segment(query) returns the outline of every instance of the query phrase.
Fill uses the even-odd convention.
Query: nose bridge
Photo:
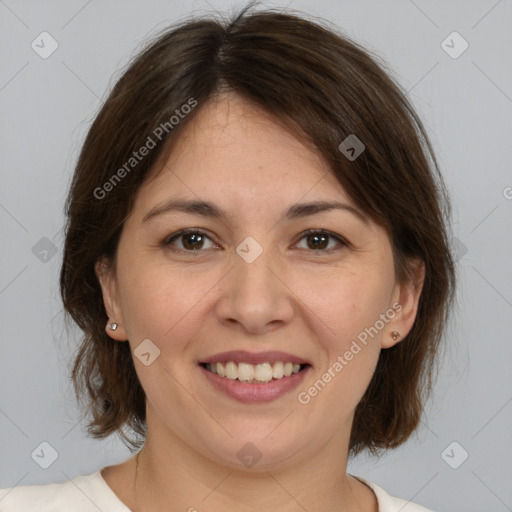
[[[247,330],[254,331],[265,328],[269,323],[282,322],[288,321],[291,317],[293,310],[287,288],[279,277],[282,268],[276,251],[261,245],[252,237],[248,237],[237,246],[233,269],[228,276],[229,283],[218,312],[224,320],[235,321],[243,325]]]
[[[270,271],[269,267],[276,266],[277,262],[276,257],[272,255],[272,251],[268,248],[265,249],[257,247],[250,242],[244,242],[238,246],[235,271],[241,284],[244,284],[239,288],[249,291],[254,288],[268,289],[272,288],[269,282],[271,279],[275,279],[275,275]]]
[[[267,295],[266,300],[269,300],[279,292],[274,282],[277,278],[270,268],[279,266],[276,256],[276,251],[272,251],[271,247],[265,247],[252,237],[247,237],[236,248],[235,268],[234,277],[236,294],[241,298],[245,295],[253,296],[252,299],[256,301],[258,297],[265,298],[262,296]]]

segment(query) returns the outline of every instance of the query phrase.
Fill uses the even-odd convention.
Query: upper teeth
[[[230,379],[251,382],[269,382],[273,379],[279,379],[283,377],[287,377],[300,371],[300,364],[294,364],[290,362],[275,362],[273,365],[268,362],[255,365],[241,362],[238,364],[232,361],[225,363],[220,363],[206,364],[206,368],[213,373],[217,374],[221,377],[225,377]]]

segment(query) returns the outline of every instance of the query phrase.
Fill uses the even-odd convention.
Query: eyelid
[[[296,244],[309,235],[318,234],[323,234],[336,240],[341,247],[350,247],[351,245],[347,240],[340,235],[329,230],[318,228],[314,228],[303,231],[299,234],[297,240],[294,244]],[[209,234],[201,228],[186,228],[165,237],[161,244],[164,247],[172,246],[172,243],[181,236],[189,234],[199,234],[209,239],[213,244],[217,245]],[[318,255],[333,253],[341,248],[336,246],[335,248],[314,250],[310,249],[303,249],[312,253],[318,253]],[[193,254],[197,254],[204,251],[202,249],[196,250],[185,250],[174,247],[171,250],[184,253]]]
[[[185,228],[166,237],[164,239],[160,244],[164,247],[172,246],[172,243],[181,236],[189,234],[199,234],[207,238],[215,245],[217,245],[212,238],[207,232],[202,229],[198,228]],[[172,251],[173,250],[177,252],[184,252],[189,254],[203,252],[203,250],[191,251],[193,250],[185,250],[178,248],[173,247]]]
[[[327,236],[334,239],[338,242],[340,246],[345,247],[352,246],[345,238],[338,234],[328,230],[319,228],[313,228],[304,231],[299,234],[298,238],[297,243],[307,236],[319,233]],[[334,248],[321,250],[309,250],[310,252],[315,253],[322,254],[326,254],[339,250],[339,246]]]

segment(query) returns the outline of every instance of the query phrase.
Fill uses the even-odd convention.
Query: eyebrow
[[[194,215],[226,221],[228,217],[226,212],[213,203],[208,201],[181,199],[175,198],[154,207],[143,217],[142,224],[158,216],[168,212],[178,211]],[[301,203],[293,205],[282,215],[280,221],[288,221],[297,219],[316,214],[321,212],[333,210],[341,210],[350,212],[366,224],[368,224],[368,218],[359,210],[351,205],[335,201],[314,201],[316,202]]]

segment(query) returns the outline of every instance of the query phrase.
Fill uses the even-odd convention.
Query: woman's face
[[[393,346],[392,331],[399,331],[403,339],[414,321],[418,296],[413,287],[400,286],[395,279],[391,245],[386,231],[360,213],[320,156],[237,96],[221,96],[219,100],[205,105],[179,139],[163,170],[139,189],[133,211],[124,226],[117,253],[116,269],[100,275],[109,318],[121,327],[108,333],[117,340],[129,340],[136,370],[147,397],[148,435],[180,443],[219,463],[239,467],[256,463],[266,469],[296,463],[331,446],[346,450],[354,411],[373,375],[381,349]],[[171,200],[188,204],[206,202],[213,206],[171,208]],[[340,202],[340,208],[303,207],[316,202]],[[249,382],[253,378],[269,382]],[[192,233],[179,235],[186,228]]]

